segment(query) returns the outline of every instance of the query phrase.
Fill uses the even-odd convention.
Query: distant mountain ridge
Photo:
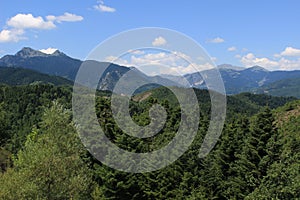
[[[237,70],[238,71],[246,69],[243,67],[235,66],[228,64],[223,64],[216,66],[220,69],[230,69]]]
[[[284,94],[286,96],[295,96],[292,92],[297,90],[299,86],[291,86],[291,84],[299,83],[294,81],[290,82],[291,79],[300,78],[300,70],[290,71],[269,71],[259,66],[254,66],[250,68],[246,68],[235,66],[228,64],[218,65],[218,69],[223,80],[227,94],[237,94],[243,92],[264,93],[269,91],[266,87],[271,84],[278,81],[287,80],[280,84],[280,88],[283,88],[282,83],[294,88],[288,91],[290,92],[282,93],[277,91],[273,94]],[[14,55],[6,55],[0,59],[0,66],[9,67],[17,67],[34,70],[44,74],[60,76],[68,79],[74,81],[78,70],[84,61],[72,58],[63,53],[58,50],[51,54],[47,54],[28,47],[25,47]],[[109,66],[99,80],[98,88],[102,90],[108,90],[112,91],[115,85],[122,76],[131,70],[139,79],[154,83],[170,86],[193,87],[201,89],[205,89],[206,87],[205,82],[202,76],[212,77],[213,71],[209,70],[184,75],[183,77],[170,75],[153,76],[148,76],[137,69],[132,67],[131,68],[111,63],[109,63]],[[100,68],[107,67],[108,63],[93,61],[93,65]],[[157,87],[155,84],[150,84],[141,91]],[[127,87],[125,83],[124,88]]]
[[[129,71],[133,72],[137,78],[146,82],[162,84],[170,86],[179,86],[179,84],[168,79],[159,76],[151,77],[144,74],[138,70],[132,67],[130,68],[111,63],[94,61],[83,61],[76,59],[70,57],[63,53],[58,50],[51,54],[47,54],[37,50],[28,47],[24,47],[18,52],[14,55],[6,55],[0,59],[0,66],[9,67],[18,67],[38,71],[38,72],[50,75],[60,76],[68,79],[74,81],[76,77],[78,71],[80,67],[83,63],[89,65],[90,69],[94,67],[103,69],[107,68],[103,73],[103,77],[95,77],[99,80],[98,89],[103,90],[108,90],[112,91],[115,85],[121,77]],[[146,87],[148,88],[153,88],[158,86],[152,85]],[[96,74],[91,73],[90,76],[94,76]]]
[[[82,62],[80,60],[72,58],[57,50],[52,54],[46,54],[28,47],[24,47],[23,49],[18,52],[14,55],[6,55],[0,59],[0,66],[13,67],[20,67],[37,71],[43,73],[51,75],[55,75],[70,79],[70,80],[74,80],[77,72]]]
[[[300,70],[290,71],[269,71],[259,66],[253,66],[255,67],[241,69],[219,68],[219,71],[224,83],[227,94],[235,94],[243,92],[253,92],[258,90],[256,89],[262,87],[277,81],[285,79],[300,78]],[[205,82],[202,76],[209,76],[212,74],[212,70],[208,70],[200,72],[189,74],[184,76],[189,82],[193,87],[200,88],[206,88]]]

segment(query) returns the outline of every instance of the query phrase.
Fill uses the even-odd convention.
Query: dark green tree
[[[267,167],[271,164],[269,158],[267,147],[269,141],[277,134],[277,130],[275,124],[275,120],[271,110],[267,107],[256,115],[253,119],[251,126],[251,130],[244,141],[244,145],[240,153],[236,156],[240,159],[236,163],[236,167],[237,177],[244,183],[240,185],[240,191],[244,191],[243,192],[241,197],[244,197],[248,194],[255,190],[254,189],[260,185],[262,178],[266,175]]]

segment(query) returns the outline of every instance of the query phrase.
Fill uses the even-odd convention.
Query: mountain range
[[[290,71],[269,71],[259,66],[255,66],[248,68],[238,69],[230,68],[229,66],[226,68],[222,68],[224,67],[219,68],[219,71],[224,83],[226,90],[226,94],[235,94],[243,92],[258,92],[262,93],[263,92],[268,93],[268,89],[270,84],[283,80],[287,80],[296,78],[300,78],[300,70]],[[204,81],[203,76],[207,76],[209,77],[213,70],[207,70],[199,73],[188,74],[184,76],[191,84],[193,87],[200,88],[207,88]],[[289,87],[289,85],[286,86]]]
[[[74,80],[77,72],[82,62],[80,60],[72,58],[57,50],[52,54],[46,54],[28,47],[25,47],[14,55],[6,55],[0,59],[0,66],[7,67],[19,67],[34,70],[43,73],[51,75],[55,75],[70,79],[70,80]]]
[[[83,61],[76,59],[72,58],[61,52],[57,50],[52,54],[46,54],[37,50],[27,47],[25,47],[14,55],[6,55],[0,59],[0,67],[7,67],[22,68],[27,69],[34,70],[38,72],[50,75],[59,76],[74,81],[77,73],[81,65],[88,65],[89,68],[98,68],[103,69],[107,68],[103,73],[103,77],[96,77],[99,82],[97,88],[101,90],[112,90],[119,79],[125,74],[130,71],[132,72],[131,75],[140,80],[144,82],[162,84],[162,83],[167,86],[179,86],[179,84],[172,81],[168,79],[163,78],[159,76],[148,76],[133,67],[129,68],[111,63],[92,61]],[[153,85],[152,86],[148,86],[145,88],[152,88],[158,86]],[[91,73],[89,77],[93,77],[95,74]]]
[[[211,70],[207,70],[190,74],[187,74],[182,77],[170,75],[152,76],[148,76],[137,69],[133,67],[126,67],[111,63],[106,63],[94,61],[83,61],[68,56],[58,50],[51,54],[46,54],[28,47],[25,47],[14,55],[6,55],[0,59],[0,66],[13,68],[14,70],[10,71],[10,76],[7,70],[5,75],[0,76],[0,82],[5,82],[4,79],[8,79],[16,74],[19,69],[27,69],[53,76],[59,76],[74,81],[77,73],[81,65],[85,62],[90,62],[87,64],[102,68],[110,65],[99,79],[98,88],[102,90],[113,90],[114,86],[123,75],[130,71],[140,80],[151,83],[144,87],[144,89],[138,89],[141,91],[157,87],[160,83],[166,86],[174,86],[193,87],[202,89],[206,88],[205,82],[202,76],[209,76],[214,72]],[[295,96],[300,98],[300,94],[296,91],[300,91],[299,81],[300,77],[300,70],[290,71],[269,71],[259,66],[255,66],[248,68],[240,67],[225,64],[218,66],[219,71],[224,83],[227,94],[237,94],[242,92],[265,93],[277,96]],[[188,81],[190,85],[184,85],[184,79]],[[21,76],[30,76],[30,73],[25,73]],[[124,88],[129,85],[124,84]],[[0,71],[1,75],[5,72]]]

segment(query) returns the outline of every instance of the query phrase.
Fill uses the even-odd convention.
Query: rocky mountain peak
[[[33,49],[29,47],[25,47],[23,48],[14,55],[20,57],[25,58],[32,57],[41,56],[45,56],[45,54],[39,51]]]
[[[24,58],[37,57],[41,57],[58,56],[66,56],[66,55],[58,50],[57,50],[51,54],[44,53],[38,50],[35,50],[29,47],[25,47],[23,48],[15,54],[15,56]]]

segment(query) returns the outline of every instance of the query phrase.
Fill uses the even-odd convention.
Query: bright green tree
[[[10,169],[0,177],[1,186],[0,189],[0,199],[89,199],[93,189],[93,184],[90,171],[86,163],[81,159],[85,152],[76,134],[76,130],[70,119],[69,111],[65,110],[62,106],[55,102],[50,109],[46,109],[39,129],[34,128],[32,132],[28,135],[23,149],[19,151],[13,161],[14,167]]]

